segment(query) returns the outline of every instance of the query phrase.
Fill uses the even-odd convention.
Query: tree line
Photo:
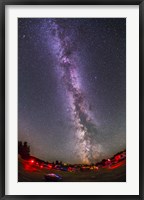
[[[18,154],[20,154],[23,159],[29,159],[30,155],[30,146],[28,146],[27,142],[22,143],[22,141],[18,141]]]

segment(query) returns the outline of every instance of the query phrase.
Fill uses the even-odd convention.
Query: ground
[[[49,170],[45,168],[42,168],[31,166],[25,161],[19,158],[18,177],[18,181],[21,182],[44,182],[45,180],[44,176],[45,174],[54,173],[59,175],[62,176],[62,181],[65,182],[125,182],[126,180],[126,161],[124,160],[115,165],[110,168],[109,167],[103,168],[99,168],[98,170],[80,171],[72,172],[57,170]]]

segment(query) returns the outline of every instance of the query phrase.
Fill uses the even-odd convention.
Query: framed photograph
[[[142,66],[143,62],[143,1],[96,1],[55,1],[22,1],[14,0],[12,1],[1,1],[1,73],[1,104],[1,133],[0,137],[1,147],[0,166],[1,188],[1,198],[70,198],[77,198],[76,195],[106,199],[142,199],[143,191],[143,165],[142,130],[143,74]]]

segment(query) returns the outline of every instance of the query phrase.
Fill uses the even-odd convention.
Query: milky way
[[[31,148],[31,154],[45,160],[51,161],[60,160],[63,162],[76,163],[93,163],[109,157],[122,150],[126,147],[126,20],[123,18],[45,18],[19,18],[18,21],[18,114],[18,131],[19,140],[28,142]]]
[[[63,82],[68,95],[69,99],[70,110],[74,125],[76,131],[77,143],[75,147],[76,149],[76,154],[80,155],[81,162],[86,163],[90,163],[95,160],[96,160],[98,152],[100,149],[100,144],[97,144],[96,139],[97,129],[95,124],[93,123],[92,118],[90,112],[88,103],[86,103],[86,98],[83,93],[81,87],[79,83],[79,77],[77,68],[79,67],[74,55],[77,53],[77,49],[75,46],[74,38],[71,35],[67,27],[62,27],[58,19],[53,19],[49,20],[49,29],[51,33],[52,47],[53,49],[58,62],[59,71],[61,74],[61,79]]]

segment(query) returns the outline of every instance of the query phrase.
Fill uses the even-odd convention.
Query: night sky
[[[107,158],[126,148],[126,19],[122,18],[31,18],[19,18],[18,21],[18,134],[19,140],[28,142],[31,149],[31,154],[47,161],[52,161],[59,160],[63,162],[74,163],[90,163],[99,161],[104,158]]]

